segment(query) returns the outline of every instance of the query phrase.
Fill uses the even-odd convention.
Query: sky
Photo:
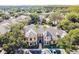
[[[0,5],[78,5],[79,3],[79,1],[77,0],[0,0]]]

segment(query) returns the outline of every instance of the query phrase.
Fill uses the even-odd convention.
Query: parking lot
[[[64,49],[21,49],[17,50],[15,54],[65,54],[65,53]]]

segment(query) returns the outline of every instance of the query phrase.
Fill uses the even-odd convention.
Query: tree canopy
[[[79,11],[79,6],[72,6],[68,8],[69,13],[70,12],[74,12],[78,13]]]

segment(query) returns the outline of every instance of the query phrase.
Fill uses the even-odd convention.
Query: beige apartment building
[[[52,43],[50,42],[54,43],[52,42],[58,39],[58,36],[63,37],[67,34],[65,31],[52,27],[48,26],[44,29],[42,25],[39,25],[37,29],[35,29],[35,25],[34,24],[30,24],[32,25],[25,26],[23,29],[26,39],[28,43],[28,46],[36,46],[40,43],[43,45],[48,45]]]

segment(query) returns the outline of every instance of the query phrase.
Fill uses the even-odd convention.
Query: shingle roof
[[[1,34],[5,34],[5,33],[10,31],[9,25],[11,24],[7,21],[4,21],[0,23],[0,32]]]
[[[57,34],[61,34],[60,35],[64,33],[66,33],[62,30],[58,29],[55,27],[48,26],[48,27],[44,29],[42,25],[39,25],[37,29],[35,29],[35,25],[33,24],[29,25],[24,27],[24,31],[25,33],[29,31],[31,29],[37,33],[37,34],[41,34],[48,35],[52,36],[52,38],[57,39]]]
[[[30,37],[31,35],[31,37],[35,35],[37,35],[37,34],[34,30],[30,29],[29,31],[25,33],[26,38],[27,37]]]
[[[5,33],[10,31],[10,29],[6,27],[0,26],[0,32],[1,34],[5,34]]]

